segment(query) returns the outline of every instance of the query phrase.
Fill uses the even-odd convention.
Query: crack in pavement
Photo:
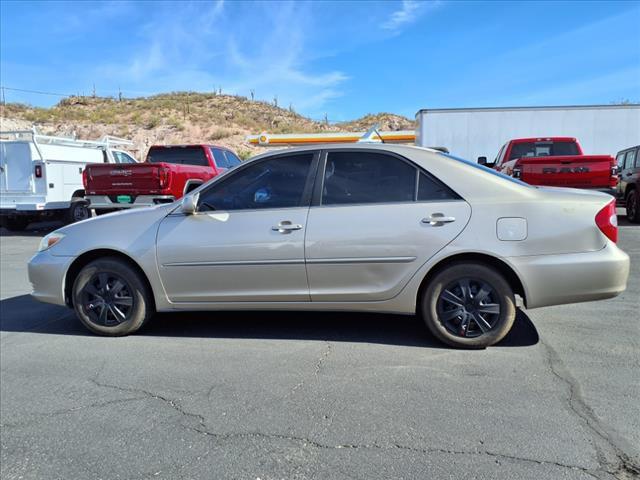
[[[101,382],[94,378],[90,378],[89,381],[99,387],[114,389],[120,391],[132,393],[140,393],[147,397],[163,402],[182,415],[196,419],[202,427],[205,427],[205,420],[203,415],[185,411],[183,407],[179,403],[172,399],[163,396],[143,389],[130,387],[125,387]]]
[[[342,449],[349,450],[403,450],[421,454],[471,455],[480,456],[486,456],[504,461],[519,462],[540,465],[546,465],[583,472],[594,478],[600,478],[591,470],[581,466],[546,460],[539,460],[531,458],[505,454],[486,450],[456,450],[434,447],[414,447],[396,443],[346,444],[328,445],[308,438],[290,435],[257,432],[225,433],[218,433],[191,427],[183,427],[216,440],[254,439],[261,440],[281,440],[299,443],[304,447],[309,447],[326,450],[338,450]]]
[[[320,373],[325,362],[328,357],[332,352],[333,346],[330,341],[325,341],[326,347],[317,360],[314,367],[313,378],[317,377]],[[283,400],[290,397],[294,395],[296,391],[302,387],[306,382],[304,378],[298,383],[297,383],[289,393],[283,397]]]
[[[586,402],[582,395],[580,384],[571,374],[555,349],[541,339],[540,343],[546,351],[545,356],[552,374],[567,386],[569,395],[567,401],[569,410],[575,414],[593,437],[601,440],[609,450],[611,455],[617,459],[617,465],[608,461],[596,442],[594,444],[601,470],[617,478],[625,478],[636,477],[640,475],[640,465],[635,464],[625,449],[629,448],[626,440],[613,431],[604,427],[593,410]]]
[[[594,478],[600,478],[596,471],[577,465],[572,465],[554,461],[515,456],[486,450],[457,450],[435,447],[417,447],[393,443],[386,443],[354,444],[350,443],[330,445],[308,438],[297,436],[272,433],[253,432],[221,433],[211,431],[207,428],[205,416],[199,414],[186,411],[178,402],[168,397],[139,388],[127,387],[104,383],[92,378],[90,381],[97,386],[125,392],[142,394],[147,398],[159,400],[183,416],[197,420],[197,426],[179,425],[181,428],[218,441],[225,441],[241,439],[272,440],[279,440],[300,443],[302,448],[307,447],[326,450],[374,450],[404,450],[425,455],[430,454],[465,455],[487,456],[499,460],[510,462],[519,462],[540,465],[547,465],[582,472]],[[332,350],[329,345],[327,349],[321,356],[316,364],[315,372],[316,376],[320,372],[323,362]],[[606,473],[613,474],[607,470]]]
[[[99,408],[115,404],[141,400],[143,400],[147,397],[131,397],[129,398],[117,399],[106,401],[96,402],[86,405],[82,405],[70,408],[58,410],[51,412],[35,414],[38,418],[36,419],[22,422],[8,423],[0,423],[0,428],[14,428],[28,426],[39,422],[43,419],[50,418],[61,415],[68,415],[80,411],[93,408]]]

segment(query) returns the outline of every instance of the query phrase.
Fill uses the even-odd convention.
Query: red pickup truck
[[[612,155],[584,155],[581,147],[575,138],[567,137],[550,137],[548,138],[535,138],[513,139],[508,142],[500,149],[494,164],[484,164],[501,172],[519,179],[532,185],[538,185],[596,189],[604,191],[613,195],[617,184],[617,165]]]
[[[83,181],[85,189],[85,197],[97,214],[125,208],[148,206],[172,202],[212,178],[240,163],[240,159],[230,150],[223,147],[211,145],[171,145],[150,147],[145,162],[134,164],[96,164],[88,165],[83,172]]]

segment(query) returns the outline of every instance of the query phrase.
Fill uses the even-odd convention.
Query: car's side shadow
[[[136,335],[143,336],[256,339],[275,340],[320,340],[342,342],[354,342],[439,348],[449,348],[432,338],[419,317],[385,314],[329,312],[273,312],[269,311],[235,312],[188,312],[158,314]],[[26,332],[44,334],[85,336],[90,334],[80,323],[71,309],[38,303],[27,294],[0,301],[0,332]],[[519,347],[535,345],[539,340],[538,332],[524,311],[518,310],[515,323],[511,331],[498,346],[503,347]]]

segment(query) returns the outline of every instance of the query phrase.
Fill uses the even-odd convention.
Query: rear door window
[[[214,148],[210,149],[214,157],[215,163],[218,168],[223,168],[225,169],[230,168],[227,158],[222,150]]]
[[[635,158],[636,153],[635,150],[631,150],[626,153],[625,161],[625,165],[624,168],[629,169],[634,168]]]
[[[241,163],[241,161],[236,155],[229,151],[224,151],[227,161],[229,165],[229,169]]]
[[[208,166],[209,164],[203,148],[198,146],[192,147],[163,147],[150,149],[148,156],[148,162],[153,163],[165,163],[202,166]]]
[[[445,185],[441,182],[430,175],[421,171],[419,174],[417,200],[420,201],[438,201],[459,199],[460,197]]]
[[[329,152],[326,163],[322,195],[322,205],[364,204],[378,203],[392,203],[411,202],[415,200],[417,168],[394,156],[376,152]]]

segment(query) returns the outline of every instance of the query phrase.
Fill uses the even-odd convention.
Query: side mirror
[[[479,156],[477,159],[477,163],[481,165],[486,165],[487,163],[487,157],[485,156]]]
[[[181,204],[181,210],[183,214],[187,215],[191,215],[197,212],[197,205],[199,194],[195,194],[193,195],[187,195],[183,197]]]

